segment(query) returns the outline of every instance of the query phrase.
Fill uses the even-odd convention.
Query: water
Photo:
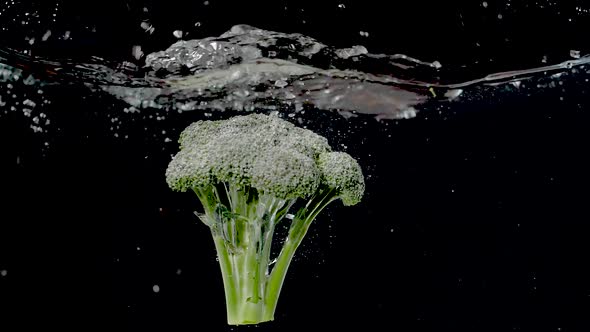
[[[558,63],[489,74],[482,77],[471,77],[465,81],[454,81],[452,70],[445,70],[439,61],[427,62],[401,54],[389,55],[369,53],[365,47],[357,45],[346,48],[331,47],[301,34],[289,34],[265,30],[246,25],[236,25],[220,36],[194,40],[178,41],[165,50],[148,54],[142,67],[129,62],[113,63],[97,58],[87,63],[67,63],[38,59],[32,64],[23,56],[5,50],[2,57],[6,63],[13,61],[19,66],[27,68],[33,65],[44,72],[37,74],[48,79],[40,80],[34,73],[6,64],[2,65],[1,80],[7,83],[3,100],[18,99],[11,95],[12,81],[36,87],[59,84],[77,84],[86,86],[91,91],[104,91],[127,103],[126,113],[150,108],[183,111],[212,111],[235,110],[239,111],[274,110],[291,113],[301,112],[307,104],[319,110],[335,110],[347,117],[363,114],[373,115],[377,119],[401,119],[414,117],[420,107],[429,108],[432,104],[444,105],[466,94],[461,99],[473,100],[479,98],[472,92],[490,86],[500,86],[506,94],[511,92],[524,93],[525,87],[532,85],[535,92],[553,86],[562,80],[561,76],[585,72],[590,57],[574,52],[573,59]],[[37,104],[30,99],[15,101],[25,116],[30,117],[32,110]],[[32,130],[41,131],[43,121],[33,116]],[[135,57],[143,57],[138,45],[133,51]],[[16,110],[16,106],[12,105],[6,109]]]
[[[39,317],[44,327],[98,325],[121,331],[190,330],[232,331],[246,329],[226,327],[222,290],[211,239],[193,214],[196,201],[190,194],[171,193],[164,180],[164,169],[177,148],[177,136],[187,124],[200,119],[218,119],[255,111],[273,113],[327,137],[334,149],[346,151],[358,159],[366,174],[367,192],[364,201],[356,207],[332,206],[317,220],[294,261],[274,322],[251,330],[285,330],[318,327],[336,329],[353,326],[369,330],[450,331],[584,331],[590,326],[588,281],[583,262],[588,260],[586,209],[588,125],[588,55],[573,44],[563,58],[483,72],[476,65],[460,66],[429,56],[371,53],[369,46],[322,43],[310,34],[283,32],[230,24],[220,33],[193,40],[184,28],[170,30],[170,36],[181,40],[153,50],[133,44],[126,60],[95,56],[78,59],[29,58],[26,54],[3,47],[0,53],[0,127],[3,211],[0,223],[0,287],[3,318],[18,317],[25,326],[37,325],[30,316]],[[333,10],[349,10],[355,6],[347,3]],[[156,25],[146,24],[140,28],[148,32]],[[53,28],[49,38],[62,33]]]

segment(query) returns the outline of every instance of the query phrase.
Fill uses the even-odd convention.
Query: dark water
[[[231,5],[210,0],[210,4],[148,1],[80,4],[60,1],[56,23],[51,20],[54,3],[16,1],[12,7],[0,7],[2,63],[11,74],[21,70],[19,77],[0,80],[0,193],[0,331],[20,331],[32,329],[134,331],[277,331],[353,328],[366,331],[590,331],[590,274],[585,270],[590,256],[588,210],[590,121],[587,67],[583,63],[587,48],[588,6],[581,2],[507,2],[427,4],[416,1],[385,12],[377,1],[308,3],[289,1]],[[284,95],[260,98],[250,104],[266,112],[278,111],[282,116],[327,137],[333,147],[355,156],[365,171],[367,187],[365,199],[354,208],[335,203],[316,220],[289,271],[274,321],[251,327],[227,327],[222,285],[211,236],[193,214],[198,202],[192,195],[169,191],[164,179],[165,168],[177,149],[176,138],[185,126],[199,119],[226,118],[246,111],[231,108],[225,95],[234,85],[196,95],[193,90],[171,91],[170,87],[189,74],[180,72],[154,73],[131,53],[136,44],[147,54],[165,49],[178,39],[171,32],[182,29],[186,40],[218,36],[241,22],[268,30],[312,36],[334,50],[362,44],[373,54],[406,54],[429,64],[440,60],[441,69],[419,65],[403,70],[379,60],[354,62],[329,55],[303,63],[322,70],[352,68],[366,76],[351,79],[352,84],[372,82],[370,99],[355,99],[360,109],[373,100],[394,100],[380,112],[395,115],[400,91],[421,98],[414,117],[376,120],[374,112],[332,110],[326,103],[283,104]],[[136,107],[119,93],[154,86],[165,89],[157,100],[159,106]],[[201,97],[219,101],[226,110],[198,108],[181,112],[175,103],[180,96],[191,102]],[[4,20],[33,7],[38,8],[42,22],[28,26]],[[517,69],[519,75],[462,85],[470,80]],[[276,91],[272,74],[255,87],[264,91]],[[70,30],[71,41],[51,37],[39,43],[49,26],[53,37]],[[366,75],[379,74],[402,81],[384,83]],[[460,97],[451,100],[443,94],[457,89],[461,85]],[[156,28],[151,34],[139,24],[146,19]],[[25,50],[46,60],[32,60],[22,54]],[[555,66],[532,74],[525,69]],[[38,36],[31,46],[26,36]],[[570,68],[560,63],[577,60]],[[289,82],[308,79],[294,76]]]

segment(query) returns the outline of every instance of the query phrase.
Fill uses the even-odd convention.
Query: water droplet
[[[159,285],[154,285],[152,288],[154,293],[159,293],[160,289]]]
[[[132,47],[132,55],[138,60],[143,56],[143,52],[140,45],[136,45]]]
[[[0,276],[4,277],[7,276],[7,270],[0,270]]]
[[[459,96],[463,93],[463,90],[461,89],[452,89],[454,90],[450,90],[445,93],[444,96],[452,100],[453,99],[457,98]]]
[[[286,81],[282,80],[277,80],[274,85],[278,87],[282,87],[281,88],[286,86],[289,84]]]

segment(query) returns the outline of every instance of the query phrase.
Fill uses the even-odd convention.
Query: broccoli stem
[[[237,315],[235,306],[228,304],[237,303],[238,296],[236,286],[238,286],[236,280],[237,272],[230,256],[225,245],[223,237],[213,234],[214,241],[221,270],[222,277],[225,291],[225,299],[227,304],[226,308],[228,317],[234,317]]]
[[[267,309],[264,319],[266,321],[274,319],[274,313],[287,271],[296,251],[306,234],[312,222],[323,209],[331,202],[336,199],[335,191],[330,188],[322,188],[309,200],[305,207],[300,210],[292,221],[289,233],[283,244],[283,247],[276,261],[268,281],[267,288],[267,295],[266,299]]]
[[[321,189],[297,213],[293,219],[282,249],[271,272],[269,274],[271,247],[275,226],[287,213],[296,199],[286,200],[264,195],[259,196],[250,189],[240,189],[235,186],[218,185],[211,188],[193,188],[204,207],[205,213],[199,217],[210,228],[216,249],[224,286],[228,325],[254,324],[273,320],[280,293],[288,268],[296,250],[304,238],[311,223],[324,207],[336,198],[335,190],[328,188]]]

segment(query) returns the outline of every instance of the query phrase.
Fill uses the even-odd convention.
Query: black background
[[[123,113],[124,106],[107,95],[91,94],[83,87],[47,87],[44,92],[53,101],[45,110],[54,123],[46,134],[32,134],[28,120],[15,112],[0,116],[1,183],[0,268],[8,273],[0,279],[0,331],[23,331],[31,328],[84,331],[192,331],[340,329],[349,327],[371,331],[590,331],[589,233],[587,208],[590,164],[586,159],[590,139],[587,85],[582,74],[562,78],[563,86],[519,94],[503,94],[494,89],[472,92],[482,97],[441,108],[432,107],[411,120],[379,122],[361,117],[348,121],[332,113],[308,112],[304,123],[359,159],[368,178],[365,200],[355,208],[334,204],[317,220],[290,269],[274,321],[255,327],[227,327],[222,286],[210,235],[192,214],[197,202],[190,194],[172,193],[167,187],[162,174],[177,146],[172,141],[187,124],[203,117],[200,113],[173,113],[151,110],[136,114]],[[220,34],[239,22],[285,32],[301,32],[334,46],[366,45],[374,53],[405,53],[428,61],[437,60],[456,69],[457,76],[539,65],[544,55],[553,60],[568,59],[570,49],[584,50],[589,18],[575,12],[576,2],[512,2],[508,11],[505,2],[488,1],[487,9],[478,3],[404,1],[386,9],[381,1],[345,2],[345,10],[332,1],[256,1],[233,3],[211,2],[157,1],[63,2],[52,31],[71,31],[72,41],[51,40],[28,47],[22,36],[44,33],[47,22],[32,28],[1,20],[3,48],[32,49],[33,54],[57,58],[96,55],[111,59],[130,59],[131,46],[141,44],[146,52],[165,47],[175,40],[172,30],[189,31],[188,39]],[[152,36],[142,31],[138,23],[147,18],[156,28]],[[52,3],[32,2],[14,5],[51,10]],[[114,116],[122,127],[112,130]],[[369,39],[359,35],[359,31],[369,31]],[[16,89],[29,89],[16,83]]]

